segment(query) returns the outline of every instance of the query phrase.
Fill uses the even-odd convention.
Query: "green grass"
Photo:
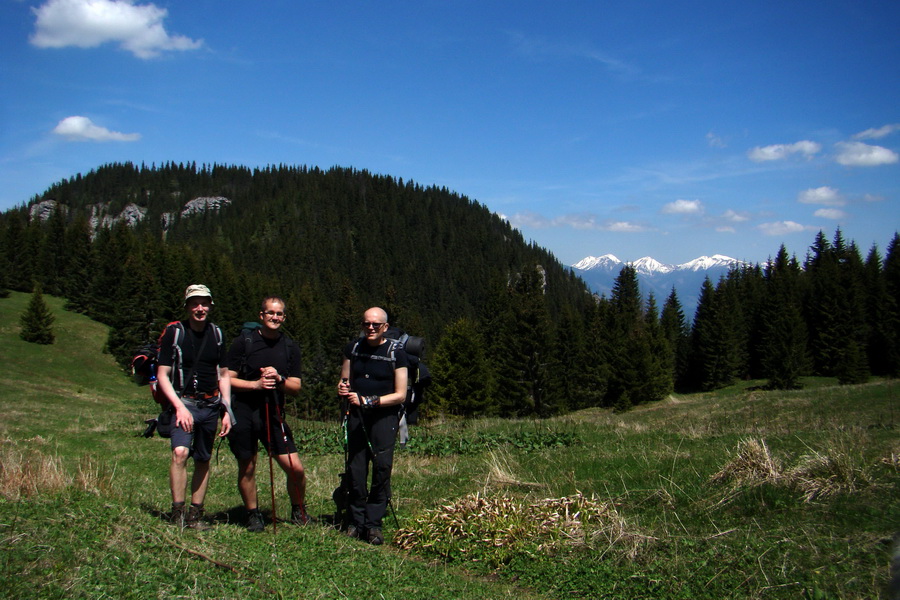
[[[376,548],[346,538],[324,525],[301,528],[286,524],[257,535],[247,534],[240,523],[234,460],[225,446],[215,460],[206,506],[215,526],[208,532],[178,532],[161,518],[169,505],[167,481],[168,440],[136,437],[154,407],[146,388],[137,388],[102,350],[106,329],[82,316],[62,311],[60,299],[44,297],[56,317],[56,345],[38,347],[18,339],[18,322],[29,296],[17,293],[0,301],[0,492],[0,598],[509,598],[878,598],[887,583],[893,533],[900,527],[900,384],[893,380],[843,388],[826,379],[807,379],[803,390],[788,392],[759,391],[759,382],[745,382],[720,392],[676,397],[622,414],[596,409],[545,421],[491,419],[434,421],[413,428],[410,447],[397,453],[393,489],[400,531],[389,514],[385,531],[396,543]],[[293,422],[309,477],[310,513],[327,518],[342,459],[338,424]],[[269,481],[265,461],[258,481],[261,501],[268,505]],[[275,482],[280,514],[287,512],[284,484]]]

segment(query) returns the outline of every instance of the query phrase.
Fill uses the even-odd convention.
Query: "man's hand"
[[[188,433],[192,432],[194,421],[193,417],[189,410],[182,404],[180,407],[176,408],[176,419],[175,423],[177,427],[179,427],[184,431]]]
[[[232,424],[230,414],[226,411],[222,419],[222,427],[218,437],[226,437],[231,430]]]

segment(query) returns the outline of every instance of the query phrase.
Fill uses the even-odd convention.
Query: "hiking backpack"
[[[397,349],[404,349],[409,361],[408,372],[407,396],[402,406],[401,417],[401,445],[405,445],[408,438],[407,425],[413,425],[417,423],[418,407],[424,400],[424,391],[431,381],[430,371],[422,360],[425,349],[425,338],[417,336],[411,336],[400,329],[392,326],[385,332],[384,337],[390,345],[386,357],[371,356],[372,359],[396,362],[395,353]],[[359,356],[357,349],[363,338],[359,338],[354,344],[351,350],[351,356],[355,357]]]
[[[147,343],[136,351],[131,362],[133,378],[140,385],[149,385],[152,397],[157,403],[164,406],[170,403],[158,387],[158,382],[156,373],[161,342],[169,328],[174,328],[173,349],[175,382],[181,382],[183,377],[182,368],[182,353],[180,345],[185,333],[184,327],[181,321],[172,321],[165,326],[156,341]],[[217,346],[222,346],[223,340],[221,329],[213,323],[213,330],[215,335]]]

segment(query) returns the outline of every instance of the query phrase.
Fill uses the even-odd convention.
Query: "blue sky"
[[[458,191],[509,219],[527,238],[549,249],[565,264],[609,252],[628,262],[649,255],[668,264],[717,253],[762,263],[783,244],[802,259],[819,229],[831,238],[837,226],[866,253],[876,243],[883,252],[900,223],[900,1],[571,1],[313,2],[272,0],[267,2],[80,0],[0,0],[0,211],[21,204],[56,181],[110,162],[161,163],[168,161],[262,166],[276,164],[352,167]]]

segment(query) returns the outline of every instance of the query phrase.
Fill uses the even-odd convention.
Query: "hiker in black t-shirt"
[[[363,538],[376,545],[383,544],[382,523],[390,498],[390,482],[394,449],[397,436],[400,409],[407,396],[408,360],[406,352],[394,342],[383,337],[388,327],[386,311],[374,306],[365,312],[362,323],[364,338],[352,341],[345,347],[338,392],[348,404],[347,429],[348,451],[348,469],[350,488],[348,501],[351,521],[346,535],[356,538]],[[370,461],[372,465],[371,487],[367,488]]]
[[[189,319],[180,323],[180,327],[168,327],[160,342],[159,362],[157,374],[159,390],[168,399],[175,411],[171,440],[172,456],[169,473],[172,502],[171,520],[182,527],[206,528],[202,521],[204,500],[209,480],[209,463],[221,408],[230,404],[231,387],[228,372],[224,364],[224,346],[221,342],[221,332],[209,320],[209,313],[213,304],[211,293],[205,285],[191,285],[185,291],[185,307]],[[190,508],[185,512],[187,477],[187,462],[191,456],[195,462],[191,483]],[[231,416],[225,411],[220,435],[227,435],[232,425]]]
[[[305,472],[297,451],[290,428],[284,418],[285,395],[298,396],[301,386],[301,360],[299,347],[280,329],[286,318],[284,301],[277,297],[264,298],[259,316],[262,323],[262,328],[246,332],[233,341],[226,360],[235,394],[233,406],[237,423],[229,436],[229,445],[238,462],[238,489],[248,513],[248,531],[263,531],[265,523],[259,510],[255,475],[257,462],[258,442],[262,444],[287,475],[287,488],[292,503],[291,520],[297,524],[305,524],[309,521],[304,504],[306,483]]]

